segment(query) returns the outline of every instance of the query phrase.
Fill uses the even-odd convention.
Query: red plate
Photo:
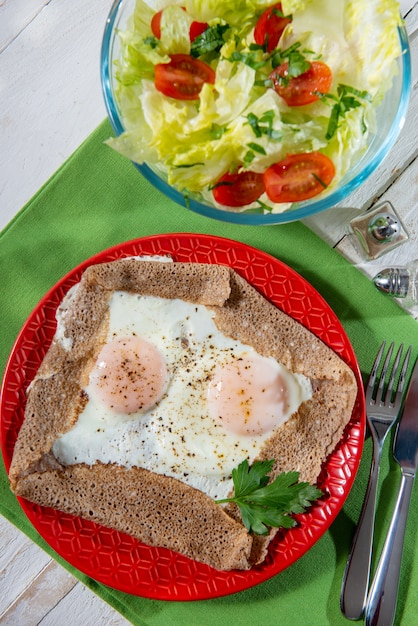
[[[19,499],[21,506],[32,524],[53,549],[73,566],[92,578],[115,589],[145,597],[163,600],[194,600],[218,597],[244,590],[270,578],[296,561],[324,534],[342,507],[352,485],[361,457],[365,427],[365,404],[360,373],[354,352],[341,324],[326,302],[310,284],[286,265],[265,253],[238,242],[207,235],[185,234],[168,234],[148,237],[121,244],[90,258],[61,279],[44,297],[29,317],[16,342],[8,361],[1,394],[1,436],[3,457],[8,471],[19,429],[23,420],[26,389],[33,378],[49,346],[55,331],[55,311],[68,289],[80,279],[83,272],[89,265],[135,255],[171,255],[175,261],[227,264],[232,267],[273,303],[309,329],[336,352],[353,370],[358,381],[359,391],[352,417],[338,446],[325,463],[319,481],[319,486],[327,495],[306,514],[298,516],[298,527],[278,533],[271,545],[265,562],[249,571],[220,572],[166,549],[151,548],[130,537],[88,521]]]

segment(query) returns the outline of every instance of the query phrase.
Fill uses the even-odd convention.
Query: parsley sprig
[[[235,502],[240,510],[243,522],[248,531],[255,534],[264,535],[268,533],[268,527],[278,527],[291,528],[297,523],[290,515],[304,512],[310,505],[323,494],[320,490],[306,482],[298,482],[299,472],[285,472],[278,475],[275,480],[269,483],[269,475],[274,464],[274,460],[262,461],[255,461],[250,467],[247,460],[244,460],[232,473],[235,492],[233,497],[215,501],[219,503]]]

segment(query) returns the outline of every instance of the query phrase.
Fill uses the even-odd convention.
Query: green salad
[[[139,164],[157,165],[171,184],[186,196],[191,194],[219,208],[235,211],[283,212],[294,203],[310,199],[332,189],[365,151],[376,124],[375,111],[391,84],[401,50],[397,28],[401,23],[398,1],[388,0],[284,0],[280,3],[263,0],[186,0],[153,3],[137,0],[133,14],[123,31],[118,31],[121,51],[114,68],[116,80],[115,96],[125,131],[118,137],[109,139],[107,143],[120,153]]]

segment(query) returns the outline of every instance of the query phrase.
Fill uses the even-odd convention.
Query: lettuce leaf
[[[345,35],[348,45],[352,48],[358,71],[366,88],[374,94],[381,90],[386,91],[390,86],[391,78],[395,70],[394,60],[399,56],[401,51],[397,28],[402,22],[398,3],[391,0],[369,0],[365,3],[360,0],[347,0],[345,7]]]
[[[253,0],[243,0],[239,2],[235,0],[184,0],[183,4],[188,12],[194,19],[204,22],[209,22],[214,19],[221,17],[230,25],[240,29],[250,24],[254,21],[254,15],[257,11],[257,2]],[[272,2],[268,2],[267,5],[273,4]]]
[[[174,5],[170,5],[162,12],[161,23],[161,47],[164,52],[168,54],[190,54],[190,45],[189,31],[192,20],[189,14],[184,11],[181,7]]]

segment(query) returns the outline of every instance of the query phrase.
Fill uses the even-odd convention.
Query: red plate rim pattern
[[[151,599],[185,601],[215,598],[247,589],[268,579],[282,571],[303,555],[326,531],[341,509],[354,481],[362,453],[365,428],[365,404],[359,367],[351,344],[339,320],[321,295],[301,276],[281,261],[262,251],[239,242],[215,236],[190,233],[176,233],[149,236],[116,245],[89,258],[64,276],[42,299],[29,316],[16,341],[8,360],[2,386],[0,405],[0,430],[4,462],[8,472],[19,429],[23,420],[26,392],[49,346],[55,331],[55,310],[68,289],[79,281],[84,270],[92,264],[111,261],[129,256],[170,255],[174,261],[224,264],[233,268],[274,304],[310,330],[335,351],[352,369],[357,379],[359,390],[352,416],[339,444],[324,464],[319,482],[326,495],[305,514],[298,516],[298,526],[279,533],[271,544],[266,562],[248,571],[221,572],[166,549],[149,547],[126,535],[91,522],[19,499],[20,504],[31,523],[51,547],[70,564],[93,579],[114,589]]]

